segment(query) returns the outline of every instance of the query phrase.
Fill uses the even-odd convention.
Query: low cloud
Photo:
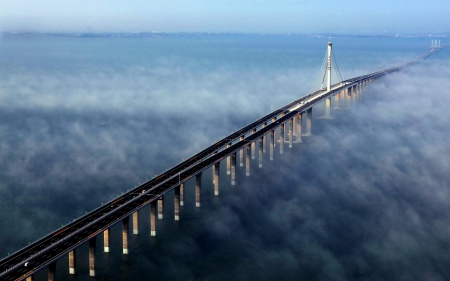
[[[332,111],[337,118],[331,121],[313,119],[313,137],[282,155],[276,153],[274,163],[265,163],[260,171],[252,162],[252,175],[247,181],[239,167],[237,192],[222,201],[220,206],[193,223],[203,225],[203,230],[190,235],[182,231],[165,244],[156,261],[149,253],[142,253],[129,278],[150,269],[161,279],[210,280],[447,280],[450,274],[447,268],[450,231],[449,203],[450,199],[448,169],[450,165],[448,96],[450,68],[447,61],[429,60],[368,86],[363,101],[348,111]],[[240,70],[231,65],[205,70],[199,65],[177,66],[178,60],[169,59],[153,67],[105,68],[99,71],[94,67],[59,73],[18,69],[1,77],[0,94],[0,131],[3,138],[0,149],[0,194],[2,219],[7,228],[1,228],[0,243],[3,256],[92,209],[197,152],[207,145],[268,112],[271,104],[280,106],[307,92],[311,78],[307,69]],[[314,117],[321,115],[319,106],[314,109]]]

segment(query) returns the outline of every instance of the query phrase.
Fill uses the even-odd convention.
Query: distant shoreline
[[[450,32],[440,33],[401,34],[332,34],[334,33],[326,34],[313,34],[291,33],[261,33],[217,32],[161,32],[157,31],[145,32],[25,32],[14,32],[10,31],[8,32],[2,32],[1,35],[7,37],[64,37],[87,38],[146,38],[188,36],[222,36],[226,35],[230,36],[234,35],[243,36],[294,36],[317,37],[321,38],[324,37],[346,37],[375,38],[379,37],[400,38],[450,38]]]

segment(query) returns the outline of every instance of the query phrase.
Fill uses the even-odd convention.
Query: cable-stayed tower
[[[319,90],[323,90],[330,91],[333,80],[337,80],[336,83],[342,81],[343,79],[338,68],[334,54],[332,48],[332,43],[329,39],[327,50],[321,67],[313,87],[312,91]]]

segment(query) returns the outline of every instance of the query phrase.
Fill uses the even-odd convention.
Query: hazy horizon
[[[391,1],[383,0],[374,2],[349,0],[338,1],[324,0],[319,2],[307,0],[260,1],[248,0],[241,1],[229,0],[219,0],[211,2],[196,0],[185,1],[177,0],[144,2],[135,0],[125,2],[117,1],[104,1],[70,0],[66,1],[46,0],[36,2],[29,0],[3,0],[0,16],[0,31],[38,31],[107,32],[134,32],[153,31],[176,32],[245,32],[268,33],[338,33],[361,34],[410,33],[432,33],[449,32],[450,20],[445,11],[450,10],[450,2],[442,0],[433,0],[427,1],[413,0],[409,1],[403,0]]]

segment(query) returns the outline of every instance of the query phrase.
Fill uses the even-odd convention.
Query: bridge
[[[195,176],[195,207],[201,207],[202,173],[212,167],[214,190],[214,195],[219,195],[219,176],[221,163],[226,164],[226,170],[231,179],[231,185],[235,185],[235,175],[237,158],[239,152],[240,166],[244,166],[244,151],[246,176],[250,176],[250,159],[256,159],[256,149],[258,145],[259,167],[262,167],[262,154],[265,153],[267,138],[269,142],[270,161],[273,157],[276,141],[279,141],[280,154],[283,152],[285,142],[292,148],[293,143],[300,143],[303,136],[310,136],[312,132],[312,108],[325,100],[325,113],[321,118],[332,118],[330,114],[331,99],[334,98],[335,108],[350,107],[362,99],[366,86],[388,74],[396,72],[421,61],[444,47],[433,41],[432,46],[427,52],[404,64],[331,84],[332,42],[328,43],[326,58],[326,87],[298,99],[276,110],[227,136],[188,159],[115,199],[105,204],[12,254],[0,260],[0,280],[33,280],[35,272],[47,267],[49,281],[55,281],[56,261],[64,255],[69,254],[69,274],[76,274],[76,249],[83,243],[89,243],[89,262],[90,276],[95,276],[95,261],[97,236],[103,234],[104,252],[109,252],[110,236],[110,227],[118,223],[122,223],[122,242],[123,254],[128,254],[128,242],[130,215],[132,219],[133,234],[138,234],[139,230],[138,222],[139,210],[150,204],[150,234],[156,237],[156,218],[163,219],[165,194],[174,189],[174,220],[180,220],[180,207],[184,205],[184,183]],[[280,139],[275,141],[275,130],[280,130]],[[301,128],[305,122],[305,133]],[[306,121],[301,121],[306,113]]]

